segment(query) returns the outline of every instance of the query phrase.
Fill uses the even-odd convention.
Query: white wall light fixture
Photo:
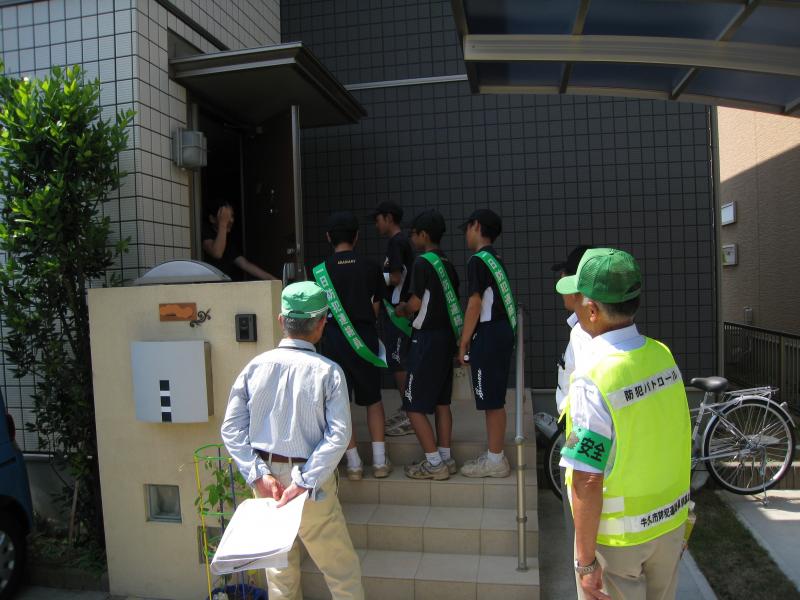
[[[732,244],[726,244],[722,246],[722,262],[723,266],[732,266],[738,264],[738,247],[736,243]]]
[[[186,169],[198,169],[207,165],[207,141],[205,135],[200,131],[177,128],[173,135],[173,162],[179,167]]]
[[[722,205],[720,215],[721,221],[721,225],[723,226],[735,223],[736,221],[736,205],[735,201],[728,203]]]

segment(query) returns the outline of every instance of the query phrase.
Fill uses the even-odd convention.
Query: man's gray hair
[[[640,303],[641,296],[619,303],[604,303],[590,298],[584,295],[582,302],[585,307],[590,301],[595,303],[598,307],[608,318],[611,322],[628,322],[634,318],[638,310]]]
[[[326,318],[327,314],[323,313],[322,315],[316,317],[306,318],[302,319],[284,316],[283,319],[283,325],[284,333],[288,336],[307,336],[311,334],[319,323],[322,320]]]

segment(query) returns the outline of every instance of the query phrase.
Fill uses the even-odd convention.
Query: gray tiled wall
[[[131,108],[137,112],[129,136],[129,149],[120,154],[120,167],[129,174],[103,209],[113,222],[112,242],[130,237],[130,251],[119,258],[116,267],[125,279],[134,279],[151,266],[169,258],[190,258],[191,249],[188,174],[172,165],[170,139],[175,128],[187,124],[186,90],[168,78],[168,30],[182,37],[205,53],[218,50],[207,40],[154,0],[41,0],[0,7],[0,56],[4,60],[6,73],[15,76],[46,76],[52,66],[81,64],[88,79],[99,78],[101,86],[100,100],[104,118],[111,118],[116,111]],[[281,40],[278,0],[175,0],[172,4],[231,50],[277,43]],[[19,428],[33,420],[30,397],[33,381],[14,379],[11,365],[0,355],[0,383]],[[38,448],[35,433],[19,433],[23,448],[30,451]],[[0,343],[4,334],[0,323]]]
[[[539,388],[555,386],[555,364],[567,341],[566,314],[553,288],[555,279],[549,267],[577,244],[613,245],[628,250],[639,260],[645,275],[645,296],[638,320],[645,333],[670,345],[686,377],[711,373],[714,367],[712,202],[707,109],[703,106],[617,98],[502,95],[471,95],[466,81],[354,91],[369,115],[357,125],[305,131],[303,144],[304,196],[307,253],[311,264],[328,253],[323,236],[324,220],[331,210],[351,209],[362,219],[361,252],[379,258],[386,242],[378,239],[367,214],[383,198],[403,204],[409,216],[424,208],[436,207],[446,216],[448,228],[443,244],[464,279],[467,253],[457,224],[476,207],[489,206],[503,216],[505,231],[496,243],[505,259],[519,300],[530,310],[526,329],[527,385]],[[303,40],[338,77],[350,84],[463,73],[458,41],[447,1],[396,2],[283,0],[283,41]]]

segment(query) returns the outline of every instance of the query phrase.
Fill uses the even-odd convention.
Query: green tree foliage
[[[125,251],[127,240],[109,247],[110,221],[100,213],[110,191],[119,188],[118,153],[127,147],[127,128],[133,120],[133,111],[119,112],[114,121],[103,121],[99,104],[99,81],[85,83],[80,67],[56,68],[42,81],[6,77],[0,64],[0,252],[5,254],[5,263],[0,265],[0,312],[5,322],[5,351],[18,377],[33,376],[36,425],[42,447],[64,461],[77,486],[76,521],[85,539],[104,544],[95,426],[87,296],[91,283],[109,283],[106,273],[118,253]],[[75,487],[65,486],[64,501],[71,508]]]

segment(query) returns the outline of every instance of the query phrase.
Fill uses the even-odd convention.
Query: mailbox
[[[213,413],[212,381],[211,376],[210,345],[203,341],[136,341],[131,343],[131,354],[134,396],[136,408],[136,418],[141,421],[167,423],[185,423],[206,422]]]

